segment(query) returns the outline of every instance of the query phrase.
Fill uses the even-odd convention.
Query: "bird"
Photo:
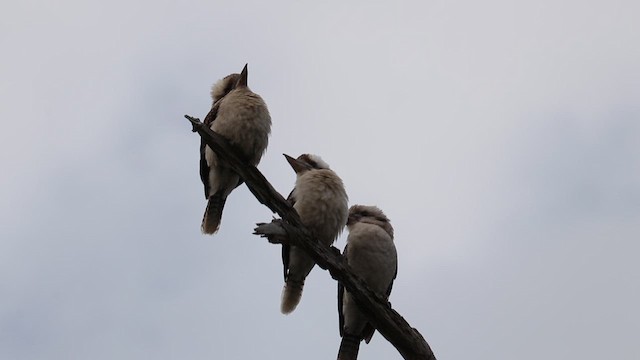
[[[370,289],[387,299],[390,295],[394,280],[397,275],[397,254],[394,242],[394,231],[387,216],[376,206],[354,205],[349,209],[347,227],[349,232],[343,256],[352,271],[365,282]],[[360,310],[351,294],[338,282],[338,301],[339,331],[342,338],[338,353],[338,360],[356,360],[362,339],[369,343],[375,331],[374,327]]]
[[[248,88],[248,67],[246,64],[240,74],[234,73],[219,80],[212,86],[211,95],[213,102],[211,109],[205,118],[204,124],[222,136],[234,146],[240,153],[241,158],[250,164],[256,166],[266,150],[271,129],[271,118],[266,104],[262,98]],[[226,199],[232,191],[242,183],[242,179],[201,140],[200,149],[200,176],[204,187],[205,197],[207,204],[202,221],[201,230],[204,234],[213,234],[218,231]]]
[[[287,199],[299,215],[302,222],[311,232],[315,240],[330,247],[346,225],[348,212],[348,197],[343,183],[339,176],[318,155],[308,154],[302,154],[297,159],[285,154],[285,158],[296,173],[296,182],[294,188]],[[282,259],[285,284],[283,288],[281,302],[281,313],[286,314],[293,312],[301,300],[305,279],[315,265],[314,260],[296,245],[282,244]]]

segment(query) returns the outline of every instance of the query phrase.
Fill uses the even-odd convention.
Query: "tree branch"
[[[302,223],[299,216],[293,207],[277,192],[256,167],[246,163],[237,155],[238,151],[220,135],[214,132],[196,118],[185,115],[193,126],[193,132],[198,132],[204,142],[242,178],[249,189],[260,202],[282,217],[280,224],[286,233],[288,241],[300,247],[311,256],[320,267],[328,271],[333,278],[341,283],[354,297],[361,310],[365,314],[380,333],[384,337],[397,349],[404,359],[421,359],[436,360],[433,352],[418,330],[412,328],[402,316],[392,309],[390,303],[369,289],[364,282],[353,273],[340,254],[339,250],[334,247],[327,247],[313,240],[310,232]]]

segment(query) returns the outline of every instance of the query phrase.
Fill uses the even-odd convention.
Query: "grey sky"
[[[249,85],[268,103],[274,123],[270,146],[259,168],[285,196],[294,183],[294,175],[281,154],[319,153],[344,180],[352,203],[375,204],[383,209],[395,226],[400,268],[391,302],[428,340],[439,359],[637,359],[640,322],[639,242],[640,220],[640,7],[636,1],[491,1],[358,3],[214,2],[25,1],[0,4],[1,79],[0,200],[0,359],[334,359],[339,345],[335,282],[317,267],[310,275],[300,306],[290,317],[278,313],[282,280],[279,248],[251,235],[253,224],[272,217],[243,186],[228,199],[220,232],[213,238],[200,235],[199,226],[205,202],[198,174],[198,141],[182,114],[204,117],[210,105],[209,88],[214,81],[249,64]],[[398,359],[396,350],[379,335],[361,349],[360,359]],[[335,246],[344,247],[344,233]]]

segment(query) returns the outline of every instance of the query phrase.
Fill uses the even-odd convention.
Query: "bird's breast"
[[[246,158],[256,166],[262,154],[267,148],[271,125],[271,119],[266,105],[259,96],[251,93],[231,93],[225,97],[221,101],[217,116],[211,125],[211,129],[224,137],[243,152]]]
[[[294,207],[300,216],[303,223],[313,231],[324,243],[331,244],[343,229],[346,223],[348,208],[348,199],[341,181],[331,170],[314,170],[307,173],[298,178],[294,192],[296,200]]]

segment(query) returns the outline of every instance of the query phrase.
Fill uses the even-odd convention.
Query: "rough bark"
[[[353,295],[357,303],[383,337],[384,337],[397,349],[404,359],[424,359],[435,360],[434,354],[422,335],[405,320],[402,316],[392,309],[390,303],[385,300],[369,289],[362,280],[355,276],[342,257],[339,250],[334,247],[327,247],[313,240],[309,231],[302,223],[295,209],[277,192],[256,167],[246,163],[238,156],[238,152],[220,135],[214,132],[196,118],[185,115],[193,126],[193,132],[197,132],[209,147],[235,171],[239,174],[258,201],[266,206],[282,218],[280,224],[287,234],[287,240],[306,251],[320,267],[328,271],[333,278],[342,283],[347,290]]]

